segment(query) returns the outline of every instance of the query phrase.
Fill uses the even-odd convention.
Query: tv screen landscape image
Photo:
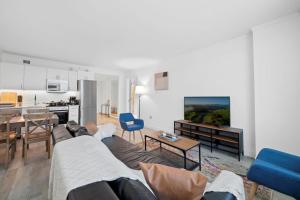
[[[184,97],[184,119],[187,120],[191,121],[194,123],[206,124],[210,125],[221,126],[230,126],[230,97]]]

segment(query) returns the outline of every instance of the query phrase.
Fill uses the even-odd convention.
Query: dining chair
[[[48,158],[50,158],[50,153],[51,133],[51,119],[53,115],[53,113],[37,113],[25,114],[23,115],[25,122],[25,132],[22,136],[23,145],[22,152],[22,156],[24,159],[26,164],[27,160],[27,153],[28,145],[33,143],[44,142],[45,142],[46,146],[46,151],[48,154]]]
[[[26,110],[27,114],[42,113],[48,113],[49,111],[49,109],[47,108],[30,108]],[[27,144],[27,149],[29,149],[29,144]],[[28,128],[30,128],[29,126]],[[24,130],[23,131],[24,133]]]
[[[9,162],[9,158],[13,159],[15,155],[16,149],[16,132],[14,131],[10,131],[10,120],[14,117],[14,113],[9,111],[4,110],[0,110],[0,124],[6,124],[6,129],[2,130],[0,130],[0,144],[4,144],[5,146],[5,166],[7,169]],[[11,156],[8,155],[11,154]]]

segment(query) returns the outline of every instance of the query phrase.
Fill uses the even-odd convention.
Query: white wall
[[[111,106],[114,107],[118,107],[118,80],[112,80],[111,83]]]
[[[173,120],[183,119],[184,96],[231,96],[231,126],[244,129],[244,141],[245,155],[253,156],[255,154],[254,133],[254,111],[253,80],[252,35],[249,34],[196,51],[167,61],[156,68],[138,70],[133,72],[133,77],[137,77],[140,83],[146,85],[148,92],[141,99],[141,116],[145,121],[147,127],[169,131],[173,131]],[[169,71],[169,90],[165,91],[155,91],[153,87],[154,85],[154,72]]]
[[[254,43],[255,98],[256,149],[257,153],[262,147],[269,147],[293,153],[300,155],[300,132],[299,128],[300,118],[300,14],[295,14],[268,24],[262,25],[253,29]]]

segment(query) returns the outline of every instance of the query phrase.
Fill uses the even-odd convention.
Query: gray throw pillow
[[[90,137],[90,134],[89,134],[87,129],[84,127],[80,127],[76,133],[75,131],[75,137],[81,136],[84,135],[89,135]]]

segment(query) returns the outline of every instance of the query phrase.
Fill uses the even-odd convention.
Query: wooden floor
[[[113,123],[115,126],[116,124],[117,130],[116,135],[120,136],[121,138],[122,134],[122,130],[120,126],[119,121],[113,116],[108,118],[106,115],[99,115],[98,118],[98,124],[102,125],[100,124]],[[137,131],[135,134],[135,140],[133,140],[133,136],[131,136],[131,138],[130,142],[134,143],[135,144],[142,142],[142,140],[139,133]],[[129,133],[127,132],[126,131],[123,136],[123,138],[129,141]],[[142,131],[143,134],[149,132],[154,131],[146,128],[145,128]]]
[[[25,166],[21,155],[22,151],[22,147],[21,140],[18,140],[16,156],[14,160],[10,163],[8,169],[4,169],[4,151],[0,149],[0,200],[46,200],[48,191],[49,174],[51,159],[48,160],[45,145],[45,143],[32,144],[29,149],[28,154],[28,161]],[[98,124],[111,123],[117,125],[117,134],[121,136],[121,132],[119,124],[116,118],[110,118],[103,116],[98,115]],[[133,143],[142,142],[138,133]],[[125,133],[123,138],[128,139],[128,134]],[[52,146],[51,149],[52,152]]]
[[[22,151],[21,146],[22,148],[21,141],[19,140],[15,159],[11,162],[8,169],[4,169],[3,161],[4,155],[3,151],[0,152],[0,199],[3,200],[9,199],[10,200],[19,200],[36,199],[34,200],[43,199],[43,200],[47,199],[48,185],[48,181],[50,165],[50,159],[47,158],[45,143],[35,144],[30,145],[28,153],[28,162],[25,166],[21,155]]]
[[[51,160],[47,158],[46,148],[44,143],[34,144],[31,145],[28,152],[28,162],[25,166],[21,154],[22,152],[21,145],[22,147],[20,139],[18,142],[16,156],[14,160],[10,164],[8,169],[4,169],[4,151],[0,149],[0,200],[46,200],[48,195],[48,191],[49,173],[50,168]],[[98,124],[111,123],[115,124],[117,127],[117,135],[121,136],[122,132],[117,119],[112,117],[110,118],[103,116],[98,115]],[[272,200],[276,200],[291,199],[281,194],[276,192],[275,192],[273,196]],[[135,141],[131,140],[132,143],[139,143],[142,141],[138,133],[135,138]],[[124,133],[124,139],[129,140],[129,133]],[[153,130],[144,129],[143,133],[150,132]]]

